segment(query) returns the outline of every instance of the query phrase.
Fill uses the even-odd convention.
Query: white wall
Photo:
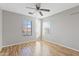
[[[2,47],[2,10],[0,8],[0,47]]]
[[[35,20],[34,22],[35,19],[28,16],[26,16],[14,13],[6,11],[3,11],[3,41],[2,42],[3,46],[5,46],[19,43],[28,41],[29,40],[35,40],[36,39],[35,34]],[[33,21],[32,24],[32,36],[26,36],[26,37],[22,35],[22,20],[24,20],[24,19],[28,20],[32,20]]]
[[[40,34],[41,30],[41,28],[40,30],[41,26],[40,22],[41,24],[40,19],[37,18],[36,21],[36,26],[35,24],[36,30],[36,38],[39,39],[40,39],[40,38],[41,32]]]
[[[72,8],[70,9],[59,13],[51,16],[43,19],[45,21],[43,22],[48,21],[49,21],[51,25],[50,26],[50,32],[49,33],[44,35],[43,38],[51,42],[54,42],[62,44],[65,46],[78,50],[79,50],[79,6],[78,6],[74,8]],[[72,13],[76,12],[77,12],[77,13],[73,15],[69,15]]]

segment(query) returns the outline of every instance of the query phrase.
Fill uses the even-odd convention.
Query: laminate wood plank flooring
[[[11,46],[6,47],[2,48],[0,52],[0,56],[79,56],[79,52],[75,51],[74,50],[63,47],[56,44],[51,43],[46,41],[33,41],[31,42],[25,43]]]

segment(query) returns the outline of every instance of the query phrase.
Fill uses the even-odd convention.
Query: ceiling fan
[[[40,11],[50,12],[50,10],[48,9],[43,9],[41,8],[41,4],[40,3],[36,3],[35,6],[35,8],[29,7],[25,7],[29,9],[35,9],[42,17],[43,15],[44,14]],[[33,12],[29,12],[29,14],[35,14]]]

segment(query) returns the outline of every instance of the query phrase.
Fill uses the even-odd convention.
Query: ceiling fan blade
[[[26,8],[31,9],[35,9],[37,8],[27,7]]]
[[[42,12],[41,11],[39,12],[41,16],[43,16]]]
[[[33,14],[35,13],[32,12],[27,12],[32,15]]]
[[[51,10],[47,9],[40,9],[41,11],[45,11],[49,12]]]

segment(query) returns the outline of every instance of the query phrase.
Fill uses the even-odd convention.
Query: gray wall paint
[[[35,19],[30,17],[18,14],[6,11],[3,11],[3,41],[2,42],[3,46],[5,46],[19,43],[28,41],[29,40],[35,40],[35,20],[34,22]],[[21,31],[22,27],[22,20],[24,20],[24,19],[28,20],[32,20],[33,21],[32,24],[33,28],[32,26],[32,36],[26,36],[26,37],[22,35],[22,29]]]
[[[68,10],[67,10],[57,14],[43,19],[45,23],[45,21],[50,21],[51,27],[50,25],[51,29],[50,27],[50,33],[48,34],[46,34],[42,37],[45,39],[51,42],[56,42],[64,45],[65,46],[75,49],[79,50],[79,45],[78,47],[79,43],[79,6],[76,7]],[[74,14],[75,15],[69,15],[72,13],[74,13]],[[75,12],[77,13],[75,14],[74,11]]]
[[[2,10],[0,8],[0,48],[2,45]]]

